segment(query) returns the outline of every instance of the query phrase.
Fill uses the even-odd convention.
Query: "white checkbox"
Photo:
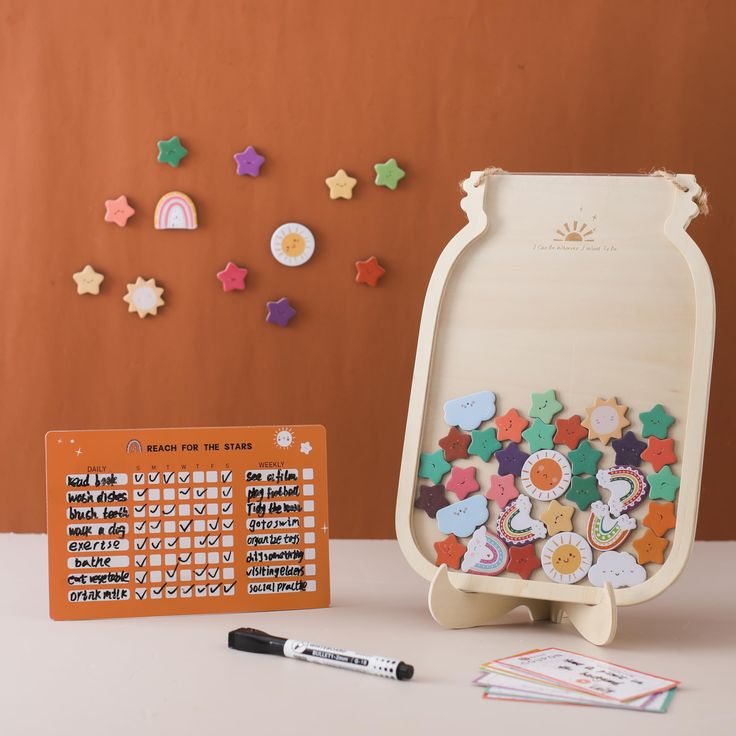
[[[148,499],[151,501],[156,501],[160,500],[160,489],[156,488],[154,489],[149,489],[148,492]]]
[[[207,591],[207,587],[205,586],[195,586],[195,593],[197,597],[202,597],[206,596]]]
[[[215,470],[210,470],[206,472],[206,482],[211,483],[216,483],[218,478],[218,472]]]
[[[309,577],[315,576],[316,572],[316,566],[313,564],[307,564],[309,565],[305,565],[305,575]]]
[[[154,533],[158,533],[160,530],[160,522],[149,522],[148,527],[149,525],[149,533],[154,534]]]
[[[234,568],[230,567],[225,567],[222,571],[223,579],[230,580],[230,579],[234,579]]]
[[[166,597],[169,598],[176,598],[177,596],[177,587],[175,586],[170,586],[166,588]]]
[[[233,506],[232,502],[228,502],[226,503],[222,503],[221,506],[221,513],[227,515],[232,515],[233,511],[232,510]]]
[[[160,516],[160,504],[152,504],[154,505],[148,504],[148,517],[156,517]]]
[[[163,586],[159,587],[161,588],[151,588],[150,593],[150,597],[153,599],[158,599],[162,598],[163,592]]]
[[[314,477],[314,472],[313,468],[304,468],[303,471],[302,478],[305,480],[312,480]]]
[[[137,485],[143,485],[145,481],[145,474],[143,473],[134,473],[133,478],[134,484]]]
[[[315,523],[315,518],[310,516],[311,517],[304,517],[304,527],[306,528],[310,528],[314,527]]]
[[[314,510],[314,501],[310,500],[304,501],[302,509],[306,512],[313,512]]]
[[[194,532],[204,532],[205,530],[205,521],[202,519],[198,519],[193,522],[194,528]]]
[[[135,556],[135,565],[138,567],[145,565],[147,561],[147,557],[144,555],[139,555]]]
[[[229,585],[223,585],[223,594],[227,596],[233,596],[235,591],[235,587],[234,583]]]
[[[309,580],[308,582],[307,580],[306,591],[309,592],[313,592],[317,590],[317,581],[315,580]]]
[[[143,517],[145,516],[146,508],[145,504],[141,506],[134,506],[134,516],[137,517]]]
[[[176,547],[178,539],[177,537],[167,537],[165,540],[165,545],[167,549],[172,549]]]
[[[199,547],[200,548],[205,546],[206,540],[207,538],[204,536],[196,536],[195,539],[195,547]]]
[[[137,599],[141,600],[146,598],[147,597],[148,589],[146,588],[136,588],[135,593],[136,591],[136,599]]]
[[[219,545],[220,539],[220,535],[209,535],[207,538],[207,542],[209,547],[216,547]]]
[[[182,586],[180,589],[180,597],[185,598],[190,598],[192,593],[192,587],[194,586]]]
[[[306,496],[310,496],[314,495],[314,485],[312,484],[304,484],[303,489],[303,495]]]
[[[206,493],[207,500],[208,499],[217,499],[218,497],[218,488],[216,487],[208,487]]]
[[[174,521],[165,521],[164,524],[164,532],[167,533],[174,533],[176,530],[176,522]]]
[[[178,509],[178,513],[180,517],[189,516],[190,514],[190,505],[188,504],[179,504]]]
[[[212,596],[218,596],[220,595],[220,591],[222,586],[219,584],[215,585],[210,585],[209,588],[209,595]]]
[[[209,552],[207,555],[207,560],[209,564],[218,564],[219,562],[219,553],[217,552]]]
[[[206,560],[206,554],[203,552],[197,552],[194,556],[195,560],[195,564],[199,565],[204,564],[205,564]]]
[[[156,566],[160,566],[161,564],[161,555],[159,554],[154,554],[149,556],[150,564],[150,565],[155,567]]]
[[[222,538],[222,546],[225,547],[231,547],[233,546],[233,542],[234,540],[232,535],[224,535]]]
[[[212,516],[217,516],[217,515],[219,511],[219,507],[217,503],[208,503],[207,506],[207,515]]]
[[[232,478],[232,471],[230,470],[223,470],[221,473],[221,478],[222,482],[230,482]]]
[[[315,534],[312,532],[308,532],[304,534],[304,540],[305,544],[314,544],[315,540]]]
[[[230,486],[222,486],[220,490],[221,490],[222,498],[229,499],[227,498],[232,498],[232,487]]]
[[[179,540],[179,547],[182,549],[189,549],[191,546],[191,538],[189,537],[180,537]]]
[[[178,476],[179,482],[184,483],[188,482],[190,475],[190,473],[186,471],[179,471]]]
[[[315,549],[313,548],[309,547],[304,550],[304,556],[306,560],[311,560],[315,559]]]
[[[150,472],[148,475],[148,480],[151,484],[159,482],[160,474],[159,472]]]
[[[151,584],[152,583],[156,583],[160,582],[162,578],[162,574],[160,570],[152,570],[149,574]]]
[[[175,500],[176,496],[176,490],[173,488],[164,488],[163,495],[164,500]]]
[[[192,571],[189,569],[183,569],[179,571],[179,577],[181,581],[190,581],[192,577]]]
[[[177,560],[177,555],[172,553],[173,554],[166,554],[165,557],[165,564],[168,566],[172,566],[176,564]]]
[[[202,471],[194,471],[192,474],[192,482],[195,483],[200,483],[204,482],[204,472]]]
[[[181,499],[185,499],[189,500],[191,497],[191,489],[189,488],[179,488],[179,492],[178,493],[180,501]]]

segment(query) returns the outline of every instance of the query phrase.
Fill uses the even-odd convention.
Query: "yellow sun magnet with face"
[[[606,445],[611,438],[622,438],[622,429],[630,424],[625,415],[629,408],[625,405],[619,405],[614,397],[604,400],[597,398],[594,404],[586,409],[586,416],[581,424],[588,429],[589,439],[598,439]]]
[[[292,267],[304,265],[312,256],[315,248],[315,240],[311,231],[303,225],[298,223],[285,223],[276,229],[271,238],[271,251],[275,259],[283,265]]]
[[[165,305],[162,296],[164,289],[158,286],[153,278],[146,280],[139,276],[134,284],[127,284],[127,294],[122,298],[129,305],[128,312],[137,312],[141,319],[149,315],[156,316],[158,307]]]
[[[581,536],[573,532],[561,532],[548,539],[543,548],[541,558],[543,570],[550,579],[556,582],[566,584],[576,583],[586,575],[592,564],[592,549],[586,540]]]

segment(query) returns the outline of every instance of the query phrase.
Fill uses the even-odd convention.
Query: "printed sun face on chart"
[[[283,449],[287,449],[293,444],[294,438],[293,431],[289,428],[279,428],[274,437],[274,442],[277,447]]]

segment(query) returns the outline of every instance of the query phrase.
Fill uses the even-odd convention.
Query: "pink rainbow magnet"
[[[197,215],[195,206],[191,198],[183,192],[173,191],[162,196],[157,204],[154,215],[154,225],[156,229],[197,229]]]

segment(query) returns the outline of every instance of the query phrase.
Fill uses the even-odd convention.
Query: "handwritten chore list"
[[[293,426],[119,430],[51,431],[46,436],[50,609],[51,617],[60,620],[155,615],[252,611],[321,607],[329,605],[328,522],[326,444],[323,426]]]

